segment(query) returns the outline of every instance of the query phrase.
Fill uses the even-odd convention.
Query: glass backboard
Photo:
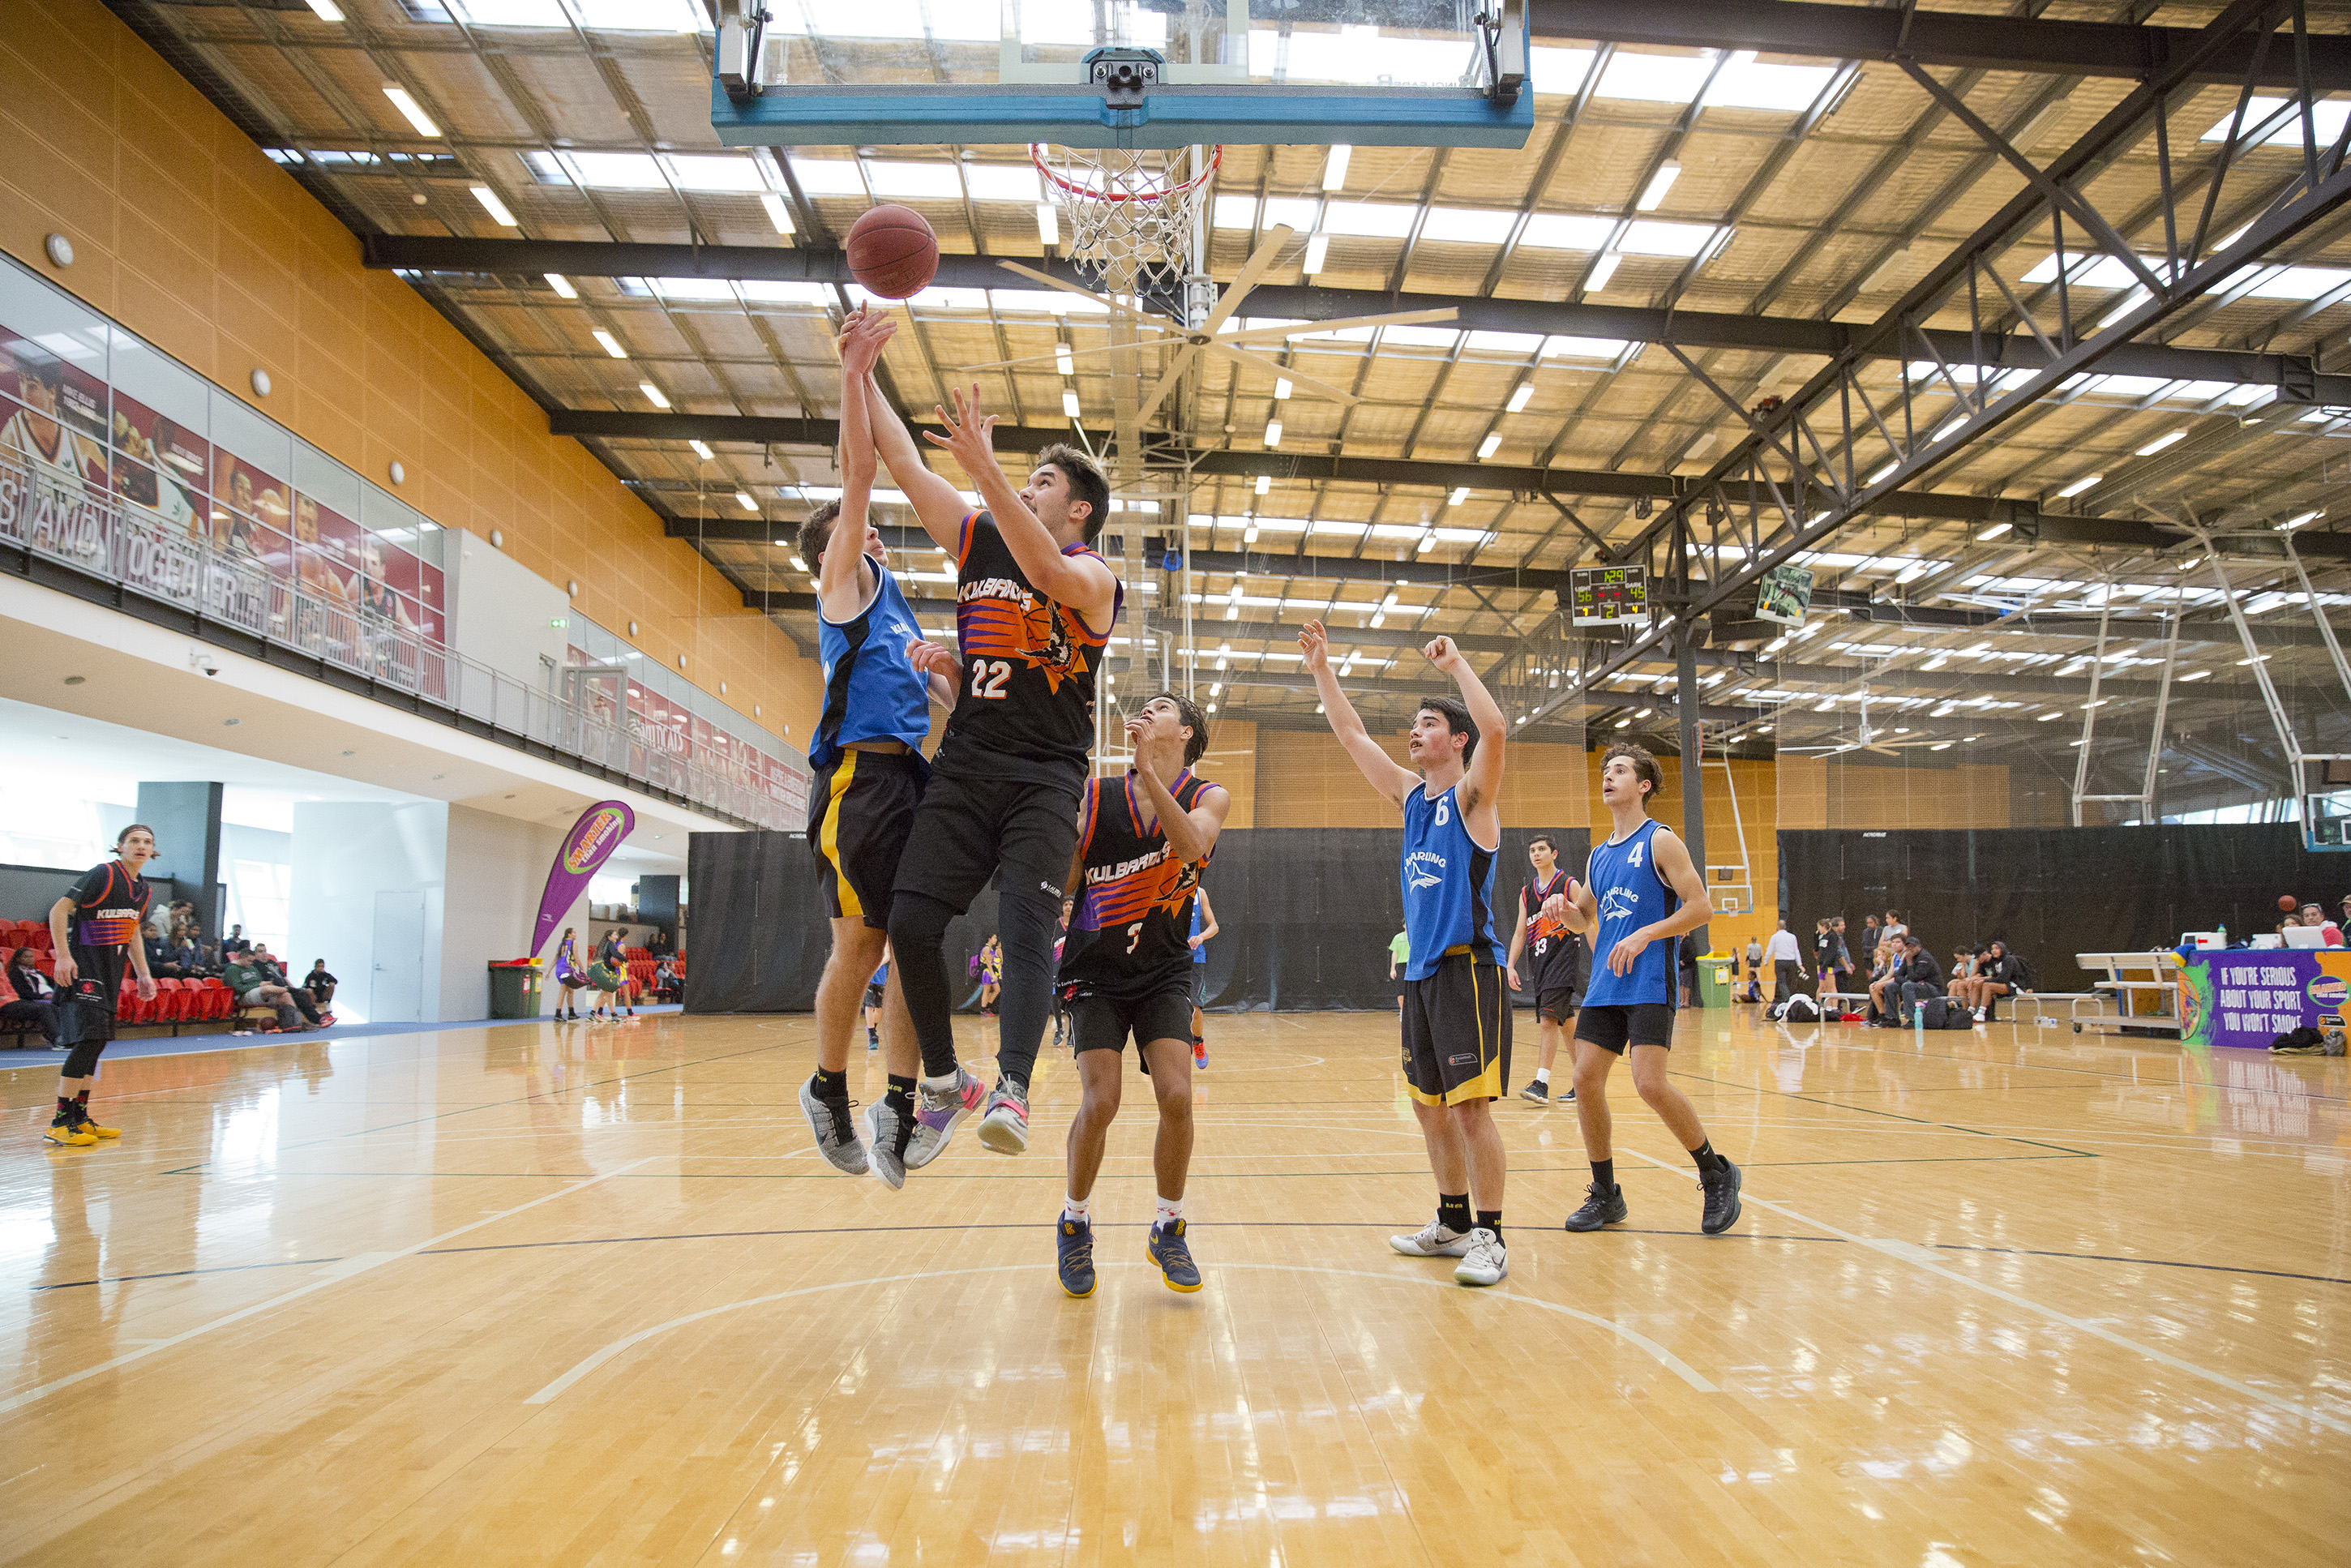
[[[720,36],[712,121],[725,145],[1059,142],[1069,146],[1169,148],[1217,142],[1520,147],[1531,128],[1524,0],[711,0]]]

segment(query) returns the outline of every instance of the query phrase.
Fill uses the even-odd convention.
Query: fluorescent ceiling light
[[[2280,530],[2290,530],[2300,527],[2325,516],[2324,509],[2314,509],[2300,514],[2279,525]]]
[[[1036,217],[1040,243],[1047,246],[1057,246],[1061,241],[1057,208],[1050,204],[1040,204],[1036,208]]]
[[[779,193],[768,191],[761,193],[759,200],[771,224],[779,235],[789,236],[795,233],[794,224],[787,204]]]
[[[344,15],[333,0],[308,0],[309,6],[319,18],[329,23],[340,23],[345,20]]]
[[[1650,181],[1636,202],[1636,210],[1646,212],[1657,210],[1681,172],[1681,166],[1677,162],[1667,162],[1662,165]]]
[[[1334,144],[1329,150],[1322,179],[1322,189],[1327,192],[1336,192],[1343,188],[1352,152],[1351,146],[1344,144]]]
[[[1996,523],[1975,535],[1976,542],[1987,542],[2003,536],[2011,530],[2012,525],[2007,522]]]
[[[2071,498],[2083,493],[2102,482],[2103,475],[2092,474],[2072,483],[2056,492],[2058,498]]]
[[[2185,428],[2175,430],[2137,449],[2137,456],[2149,456],[2158,453],[2184,439],[2188,433]]]
[[[714,455],[711,448],[699,439],[689,438],[688,444],[700,459],[706,461],[712,460]]]
[[[1292,384],[1288,378],[1278,378],[1275,386],[1273,395],[1276,400],[1287,400],[1291,395]]]
[[[1481,461],[1490,458],[1498,449],[1501,439],[1498,432],[1487,435],[1481,443],[1478,450],[1478,457]]]
[[[591,334],[611,357],[624,360],[628,358],[627,351],[608,330],[600,328],[591,329]]]
[[[470,187],[471,193],[494,220],[502,226],[518,227],[518,221],[496,193],[487,186],[476,184]]]
[[[2198,670],[2182,675],[2178,678],[2183,682],[2189,682],[2206,678],[2212,673],[2209,670]]]
[[[1059,373],[1066,377],[1074,375],[1073,357],[1067,344],[1057,344],[1055,350],[1056,368]]]
[[[1268,448],[1279,447],[1282,434],[1282,425],[1280,420],[1269,421],[1265,431],[1263,444]]]
[[[385,95],[409,121],[420,135],[430,138],[439,138],[442,134],[441,131],[406,89],[395,84],[386,84],[383,89]]]
[[[1317,276],[1322,269],[1327,256],[1328,235],[1318,232],[1309,237],[1302,270],[1306,276]]]
[[[1512,393],[1506,406],[1506,412],[1513,413],[1522,412],[1531,402],[1532,390],[1531,382],[1523,382]]]
[[[736,498],[740,506],[747,511],[756,512],[758,508],[756,501],[747,491],[738,490],[736,494]]]
[[[1077,420],[1081,414],[1079,400],[1074,392],[1063,391],[1061,401],[1064,413],[1071,420]]]
[[[1259,496],[1269,494],[1271,483],[1270,475],[1261,475],[1257,476],[1254,486],[1254,493]]]
[[[549,273],[544,275],[546,280],[556,294],[564,299],[575,299],[579,297],[575,287],[561,274]]]
[[[649,382],[640,382],[640,391],[658,408],[666,410],[672,406],[670,401],[659,387]]]
[[[1866,476],[1865,483],[1868,485],[1875,485],[1881,482],[1893,474],[1898,466],[1898,461],[1890,461]]]
[[[1464,485],[1456,487],[1450,494],[1447,502],[1447,506],[1458,506],[1467,499],[1470,493],[1470,486]]]
[[[1601,256],[1594,265],[1584,286],[1585,293],[1596,293],[1604,289],[1620,264],[1622,256],[1613,251]]]

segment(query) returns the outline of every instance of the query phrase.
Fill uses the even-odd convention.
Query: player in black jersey
[[[1193,1141],[1191,1087],[1192,915],[1201,876],[1229,810],[1229,793],[1190,771],[1207,746],[1207,723],[1193,703],[1163,692],[1124,723],[1134,762],[1124,779],[1092,779],[1086,785],[1069,882],[1080,894],[1060,972],[1060,992],[1071,1011],[1073,1043],[1083,1096],[1068,1137],[1068,1194],[1058,1227],[1061,1281],[1067,1294],[1088,1297],[1095,1286],[1090,1204],[1110,1124],[1120,1106],[1123,1050],[1131,1033],[1157,1098],[1160,1121],[1154,1158],[1158,1204],[1146,1250],[1170,1289],[1189,1293],[1202,1283],[1186,1245],[1184,1194]]]
[[[1097,673],[1123,595],[1115,575],[1092,547],[1109,514],[1108,485],[1089,457],[1067,446],[1047,447],[1017,491],[992,454],[993,417],[981,411],[976,385],[928,439],[949,453],[976,485],[987,509],[972,511],[952,484],[925,465],[920,451],[876,388],[868,395],[869,419],[882,456],[926,530],[956,562],[958,655],[925,646],[917,667],[955,667],[961,687],[899,865],[888,931],[924,1062],[922,1095],[904,1165],[922,1166],[979,1099],[977,1082],[956,1063],[944,942],[946,927],[995,877],[1004,957],[996,1084],[977,1134],[984,1146],[1014,1155],[1027,1147],[1027,1092],[1050,1009],[1057,920],[1092,750]]]
[[[100,1054],[114,1034],[118,995],[127,963],[137,975],[137,995],[144,1001],[157,995],[145,954],[141,930],[153,896],[140,872],[157,852],[151,828],[134,823],[118,836],[115,859],[86,872],[52,906],[48,917],[56,959],[54,978],[59,991],[57,1042],[68,1051],[59,1083],[55,1118],[45,1136],[54,1145],[85,1146],[120,1133],[93,1121],[87,1108]]]
[[[1529,857],[1535,877],[1520,890],[1518,929],[1513,937],[1507,961],[1511,989],[1532,991],[1541,1040],[1538,1073],[1521,1091],[1521,1098],[1549,1104],[1552,1069],[1568,1020],[1573,1016],[1583,985],[1585,947],[1582,936],[1542,909],[1551,895],[1566,892],[1569,877],[1557,864],[1556,842],[1547,834],[1537,834],[1530,842]],[[1531,960],[1527,979],[1522,985],[1519,965],[1522,954]],[[1573,1103],[1576,1093],[1572,1084],[1558,1096],[1562,1103]]]

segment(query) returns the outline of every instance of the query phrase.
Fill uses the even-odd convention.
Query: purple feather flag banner
[[[586,889],[593,874],[624,841],[633,828],[633,812],[621,801],[605,801],[588,807],[567,834],[550,870],[537,916],[530,950],[534,957],[543,949],[568,909]]]

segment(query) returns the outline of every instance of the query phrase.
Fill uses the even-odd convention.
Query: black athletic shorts
[[[1581,998],[1581,988],[1566,985],[1543,987],[1536,992],[1535,1009],[1540,1019],[1554,1023],[1564,1023],[1574,1016]]]
[[[860,918],[871,929],[885,929],[893,890],[919,802],[923,800],[927,766],[917,754],[849,750],[811,779],[810,841],[822,866],[828,911],[831,918]]]
[[[1620,1056],[1625,1053],[1628,1044],[1670,1047],[1673,1033],[1675,1008],[1668,1004],[1655,1003],[1613,1006],[1587,1006],[1579,1014],[1574,1039],[1588,1041]]]
[[[1067,998],[1073,1055],[1092,1050],[1123,1051],[1130,1034],[1137,1043],[1138,1060],[1146,1074],[1149,1070],[1141,1048],[1158,1040],[1183,1042],[1188,1051],[1191,1005],[1188,987],[1179,983],[1160,988],[1134,999],[1092,995]],[[1056,993],[1064,996],[1067,987]]]
[[[61,989],[56,1007],[59,1046],[69,1047],[78,1044],[110,1042],[114,1037],[117,1025],[117,1000],[129,961],[122,947],[85,948],[73,945],[68,950],[78,970],[76,984]]]
[[[1192,1006],[1205,1009],[1207,998],[1207,965],[1203,963],[1194,963],[1191,985]]]
[[[879,1009],[884,1006],[884,993],[882,986],[869,984],[864,990],[862,1005],[865,1009]]]
[[[1473,1100],[1499,1098],[1508,1080],[1512,1016],[1506,975],[1499,965],[1465,948],[1449,949],[1426,978],[1404,981],[1402,1021],[1404,1073],[1413,1098],[1426,1104],[1457,1104]]]
[[[1000,891],[1033,891],[1059,904],[1075,846],[1080,800],[1074,784],[1070,791],[1029,781],[959,777],[935,772],[914,815],[905,852],[898,863],[895,889],[935,899],[958,912],[967,910],[993,875]]]

